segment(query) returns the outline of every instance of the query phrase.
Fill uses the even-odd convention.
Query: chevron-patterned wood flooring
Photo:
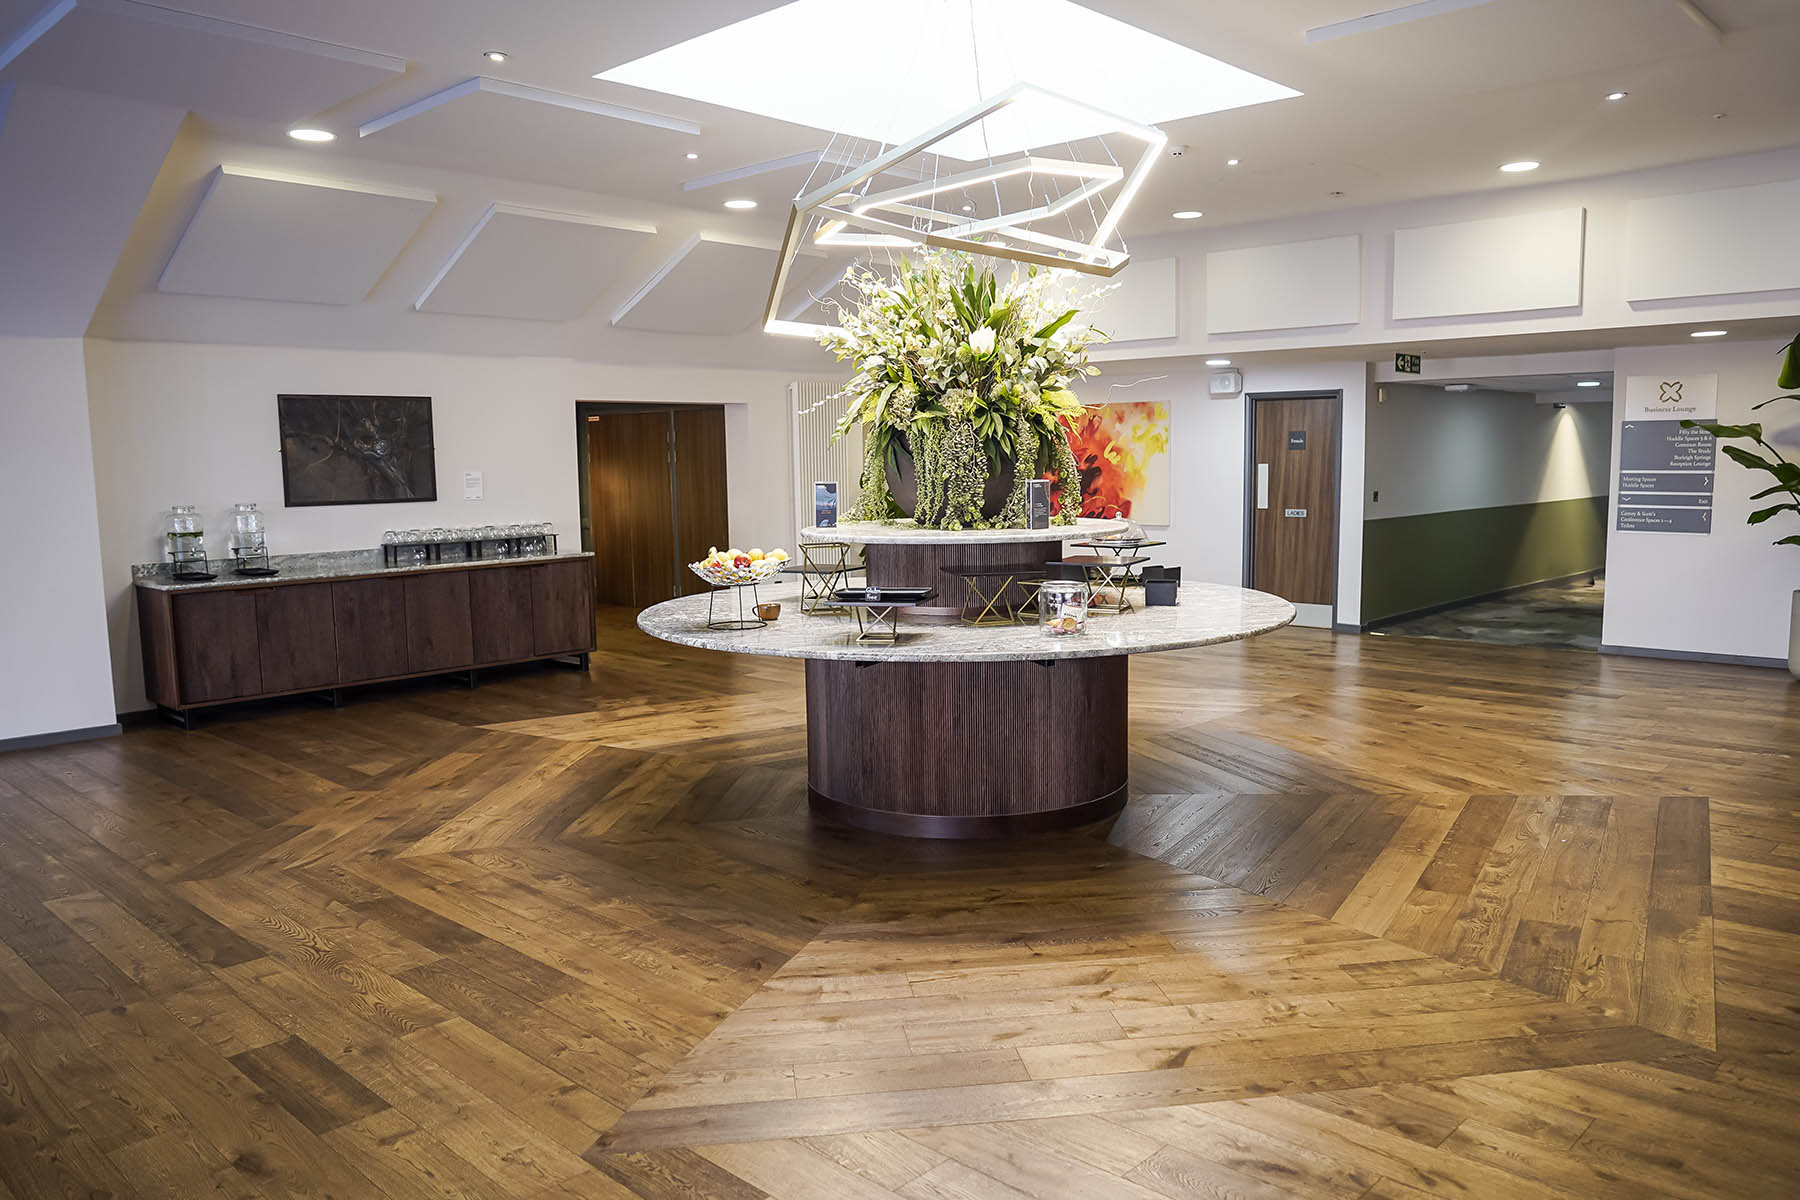
[[[1291,630],[1245,645],[1139,659],[1133,666],[1133,803],[1112,826],[1003,846],[921,844],[837,831],[806,818],[799,665],[710,655],[648,640],[607,612],[591,674],[524,668],[469,691],[427,683],[366,692],[335,713],[299,702],[212,716],[193,734],[146,726],[117,739],[0,756],[0,1200],[45,1196],[788,1198],[1248,1197],[1793,1196],[1800,1188],[1800,688],[1775,672]]]

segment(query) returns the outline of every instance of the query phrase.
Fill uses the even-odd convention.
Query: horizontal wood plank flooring
[[[590,674],[535,667],[498,673],[474,693],[436,682],[368,690],[337,712],[295,701],[209,715],[194,734],[143,726],[120,738],[0,756],[0,1196],[682,1198],[1355,1197],[1789,1197],[1800,1190],[1800,688],[1778,672],[1291,630],[1252,642],[1133,661],[1132,804],[1111,826],[997,847],[895,841],[818,826],[807,817],[799,664],[707,654],[649,640],[609,611]]]

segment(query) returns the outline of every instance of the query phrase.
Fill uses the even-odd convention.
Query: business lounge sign
[[[1626,381],[1626,419],[1647,419],[1712,421],[1716,416],[1717,374],[1674,376],[1629,376]]]
[[[1717,375],[1631,376],[1626,378],[1626,406],[1620,429],[1615,529],[1627,532],[1710,534],[1716,459],[1716,442],[1704,429],[1682,429],[1682,420],[1710,423],[1716,419]]]

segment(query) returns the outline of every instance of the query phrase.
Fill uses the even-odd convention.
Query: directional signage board
[[[1703,428],[1681,428],[1683,419],[1711,424],[1716,416],[1716,375],[1677,377],[1635,376],[1627,378],[1625,414],[1621,428],[1615,529],[1619,531],[1710,534],[1717,452],[1715,439]]]

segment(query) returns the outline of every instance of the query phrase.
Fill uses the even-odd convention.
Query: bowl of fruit
[[[761,582],[780,570],[790,560],[787,552],[779,548],[766,552],[759,548],[745,552],[736,548],[723,550],[713,547],[706,559],[689,564],[691,570],[710,585],[717,587],[736,586]]]

